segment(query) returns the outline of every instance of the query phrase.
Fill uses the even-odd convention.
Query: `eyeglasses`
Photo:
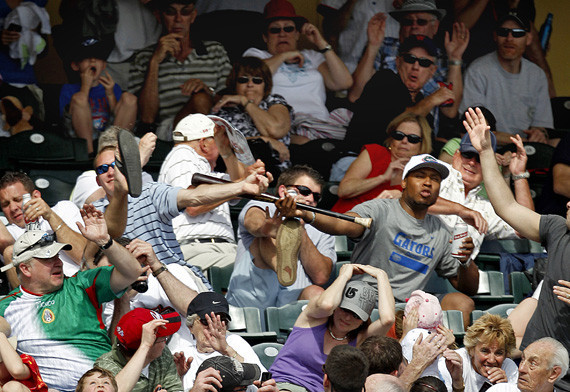
[[[409,64],[415,64],[415,62],[418,62],[421,67],[426,68],[430,67],[431,65],[435,65],[433,61],[429,59],[420,57],[416,57],[415,55],[408,53],[403,53],[402,57],[404,61],[405,62]]]
[[[420,143],[423,139],[422,137],[417,135],[411,134],[406,134],[401,131],[397,130],[391,132],[390,136],[395,140],[400,141],[404,139],[406,137],[409,143],[414,144]]]
[[[525,36],[527,32],[523,29],[518,28],[512,29],[501,27],[496,29],[496,34],[501,37],[507,37],[510,32],[513,37],[514,38],[520,38]]]
[[[264,81],[262,77],[246,76],[241,76],[237,78],[237,83],[241,84],[245,84],[249,82],[251,80],[254,84],[259,85],[263,83]]]
[[[107,164],[103,164],[95,168],[96,174],[99,175],[106,173],[109,169],[110,167],[115,168],[115,161],[111,162],[113,163]]]
[[[192,6],[188,6],[183,8],[179,11],[175,8],[171,7],[167,8],[163,11],[164,14],[168,16],[175,16],[179,13],[183,16],[187,16],[191,15],[194,11],[194,7]]]
[[[408,18],[404,18],[400,20],[400,24],[403,26],[411,26],[415,23],[419,26],[425,26],[429,23],[435,20],[436,19],[426,19],[420,18],[416,19]]]
[[[300,194],[306,197],[312,194],[314,200],[317,204],[320,200],[321,198],[321,193],[317,192],[314,192],[309,188],[305,186],[301,185],[286,185],[286,187],[294,187],[298,190]]]
[[[296,30],[296,27],[294,26],[287,26],[283,27],[272,27],[268,29],[269,33],[272,34],[278,34],[282,32],[280,31],[284,31],[286,33],[290,33]]]
[[[479,164],[480,162],[480,158],[478,153],[471,151],[467,151],[465,152],[460,152],[461,156],[465,159],[468,160],[475,159]]]
[[[216,316],[219,316],[221,321],[223,322],[226,327],[228,325],[230,321],[226,315],[222,313],[216,313]],[[200,319],[200,323],[205,326],[207,327],[208,325],[208,321],[204,318],[205,319]]]

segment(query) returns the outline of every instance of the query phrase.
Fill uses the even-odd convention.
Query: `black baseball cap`
[[[501,16],[498,20],[497,27],[500,27],[504,22],[508,20],[512,20],[516,22],[520,27],[527,31],[530,31],[530,25],[529,18],[524,13],[519,10],[515,9],[511,9],[505,14]]]
[[[417,47],[424,48],[429,55],[433,57],[437,57],[437,47],[433,40],[428,37],[424,35],[412,35],[407,38],[402,43],[399,48],[399,55],[407,53],[412,49]]]
[[[197,314],[202,319],[204,319],[206,314],[210,315],[211,312],[225,314],[231,322],[231,318],[229,314],[229,304],[224,296],[215,292],[201,292],[189,303],[187,310],[187,315]]]
[[[261,374],[260,367],[256,364],[246,363],[242,363],[232,358],[221,355],[206,359],[198,368],[197,373],[198,373],[210,367],[216,370],[218,370],[222,379],[222,388],[218,389],[216,385],[212,384],[221,392],[232,392],[236,386],[248,386],[260,378]]]

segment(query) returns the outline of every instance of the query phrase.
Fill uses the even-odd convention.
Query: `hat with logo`
[[[182,119],[176,126],[173,132],[173,140],[176,142],[181,142],[197,140],[204,138],[213,137],[214,135],[215,124],[207,115],[199,114],[191,114]]]
[[[257,364],[246,363],[242,363],[232,358],[222,355],[206,359],[198,368],[197,373],[198,373],[210,367],[216,370],[218,370],[222,379],[222,388],[217,391],[232,392],[235,387],[252,385],[254,381],[259,379],[261,375],[261,370]]]
[[[169,321],[164,327],[157,328],[156,333],[157,337],[171,336],[178,331],[181,325],[181,316],[176,312],[172,311],[162,314],[155,311],[143,308],[135,308],[123,316],[119,321],[115,329],[114,333],[121,345],[130,350],[137,350],[141,342],[143,325],[155,319],[163,319]]]
[[[441,20],[446,14],[446,10],[442,9],[438,9],[436,5],[435,0],[407,0],[402,4],[401,8],[390,12],[389,13],[392,17],[399,21],[400,19],[408,13],[415,12],[422,12],[431,13],[437,16],[438,20]]]
[[[55,237],[42,230],[32,230],[24,232],[15,242],[13,250],[13,258],[12,262],[14,267],[33,258],[44,259],[48,259],[54,257],[62,250],[71,250],[72,246],[69,244],[60,243],[55,241]]]
[[[444,163],[438,160],[432,156],[428,154],[422,154],[411,157],[410,159],[404,168],[402,178],[406,178],[409,172],[421,169],[427,167],[436,170],[440,175],[442,180],[446,178],[449,174],[449,170]]]
[[[474,147],[471,142],[470,137],[468,133],[466,133],[462,138],[460,144],[459,151],[462,152],[473,152],[479,154],[479,153]],[[494,132],[490,132],[490,136],[492,148],[496,153],[496,147],[497,143],[496,140],[496,136],[492,133]]]
[[[187,315],[197,314],[202,319],[204,319],[206,314],[210,315],[211,312],[218,313],[222,313],[226,315],[231,322],[228,302],[224,296],[215,292],[201,292],[189,303],[187,311]]]
[[[101,39],[94,37],[82,37],[79,35],[75,37],[70,37],[71,43],[69,50],[69,54],[72,61],[80,62],[85,59],[94,58],[104,60],[106,61],[114,47],[114,39]]]
[[[364,321],[368,320],[371,313],[377,303],[378,291],[368,283],[358,280],[360,281],[351,281],[346,284],[340,305],[338,307],[354,312],[360,319]]]
[[[438,299],[433,295],[420,290],[416,290],[412,292],[405,306],[404,315],[407,317],[410,312],[414,309],[418,309],[418,322],[417,327],[435,331],[438,325],[442,324],[443,316],[443,312]]]
[[[293,20],[298,28],[308,21],[304,16],[297,15],[294,7],[292,3],[287,0],[271,0],[265,5],[263,15],[266,24],[268,24],[275,20],[284,19],[289,19]]]
[[[527,31],[530,31],[530,25],[528,16],[519,10],[515,8],[510,10],[499,18],[498,21],[497,27],[500,27],[504,22],[508,20],[512,20],[516,22],[520,27]]]
[[[433,40],[428,37],[424,35],[411,35],[404,40],[400,46],[398,52],[400,55],[404,53],[408,53],[411,49],[419,47],[425,49],[430,56],[437,57],[437,47]]]

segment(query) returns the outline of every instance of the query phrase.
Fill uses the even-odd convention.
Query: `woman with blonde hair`
[[[478,392],[486,384],[490,386],[499,383],[509,383],[516,386],[518,378],[518,367],[509,357],[515,348],[516,341],[513,329],[510,321],[497,315],[486,314],[474,322],[468,329],[464,338],[464,347],[456,351],[462,358],[463,377],[465,392]],[[449,389],[451,391],[451,376],[445,366],[445,358],[441,358],[439,364],[439,368]]]
[[[339,185],[338,193],[339,199],[332,210],[338,212],[344,213],[356,205],[375,198],[400,198],[402,189],[401,185],[403,168],[412,156],[431,152],[431,129],[425,117],[409,112],[404,112],[391,121],[386,130],[388,137],[385,142],[385,147],[378,144],[365,144],[356,160],[350,166]]]

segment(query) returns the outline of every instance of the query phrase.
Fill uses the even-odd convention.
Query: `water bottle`
[[[36,220],[29,222],[25,220],[26,227],[26,231],[35,230],[41,230],[39,222],[36,218]],[[31,194],[27,193],[22,196],[22,211],[25,212],[25,207],[24,207],[30,200],[31,202]]]
[[[539,36],[540,41],[543,52],[547,52],[546,51],[548,47],[550,37],[552,33],[553,28],[552,23],[553,19],[553,15],[552,13],[548,13],[548,14],[545,21],[542,25],[540,29]]]

